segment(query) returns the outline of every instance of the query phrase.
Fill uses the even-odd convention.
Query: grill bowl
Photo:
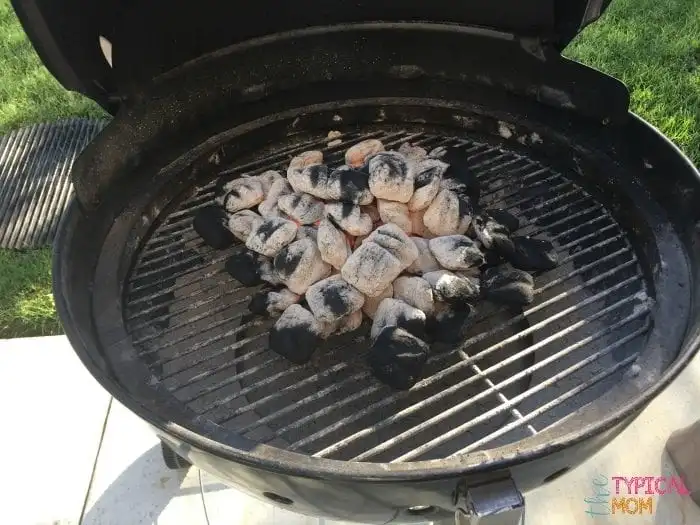
[[[612,130],[522,101],[500,100],[442,80],[345,83],[331,95],[313,88],[285,93],[232,114],[221,110],[219,118],[186,119],[171,130],[166,125],[182,106],[153,94],[117,118],[83,156],[75,174],[79,198],[64,218],[57,242],[55,273],[57,304],[69,338],[91,371],[117,398],[154,426],[161,437],[196,465],[257,496],[266,495],[301,512],[374,522],[426,519],[406,510],[418,504],[432,507],[435,516],[451,512],[456,483],[511,474],[524,491],[564,468],[575,465],[612,437],[673,376],[696,349],[694,325],[688,330],[693,294],[695,220],[687,222],[697,187],[697,173],[678,151],[644,123],[634,118]],[[239,248],[217,253],[205,248],[190,229],[193,212],[211,201],[213,183],[222,172],[240,173],[284,165],[295,152],[324,145],[328,130],[342,130],[344,143],[328,154],[336,157],[353,142],[372,135],[397,146],[406,139],[431,145],[449,142],[463,147],[484,185],[487,201],[510,208],[527,222],[521,233],[537,233],[553,239],[564,261],[555,271],[536,276],[537,301],[523,312],[484,308],[483,319],[461,347],[436,349],[426,376],[411,392],[396,395],[369,378],[361,360],[362,342],[354,336],[333,340],[311,365],[295,368],[265,350],[266,325],[245,320],[245,299],[250,293],[221,271],[224,260]],[[123,151],[117,146],[150,126],[151,139]],[[673,184],[663,183],[656,172],[673,173]],[[168,81],[170,93],[183,93],[172,77]],[[93,188],[84,175],[95,169]]]

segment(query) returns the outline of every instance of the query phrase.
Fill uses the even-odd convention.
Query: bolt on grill
[[[339,164],[347,147],[366,138],[379,138],[389,149],[407,141],[429,148],[450,144],[462,147],[480,181],[484,206],[505,208],[521,217],[523,235],[543,235],[556,244],[562,263],[555,269],[535,276],[536,301],[525,309],[510,310],[477,304],[478,318],[461,346],[435,346],[423,379],[407,392],[394,392],[373,380],[363,358],[368,348],[365,334],[357,332],[331,339],[306,366],[294,366],[265,347],[271,322],[248,316],[247,304],[254,290],[244,288],[223,271],[223,263],[242,246],[217,253],[204,245],[190,226],[196,210],[212,202],[214,181],[197,189],[158,225],[145,242],[130,275],[125,304],[126,327],[141,358],[147,362],[153,374],[173,395],[201,418],[219,424],[254,441],[319,457],[353,461],[400,462],[442,458],[517,441],[555,424],[606,391],[635,360],[651,324],[650,303],[638,258],[626,235],[605,207],[567,176],[525,156],[489,144],[422,133],[381,132],[345,134],[340,144],[326,148],[326,140],[311,141],[281,150],[261,161],[224,169],[221,174],[242,173],[284,168],[293,154],[310,149],[323,149],[326,158]]]

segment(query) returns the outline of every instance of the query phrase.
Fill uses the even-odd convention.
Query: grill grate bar
[[[639,353],[635,353],[610,368],[595,375],[588,380],[535,410],[523,416],[522,420],[515,421],[504,426],[498,430],[476,441],[468,446],[463,448],[450,456],[465,454],[480,447],[536,418],[568,400],[630,364],[639,357]],[[643,335],[649,329],[650,323],[648,323],[643,327],[624,337],[610,346],[612,351]]]
[[[315,453],[313,457],[325,457],[340,450],[354,441],[374,433],[382,425],[387,426],[397,420],[407,416],[426,405],[417,406],[413,405],[393,415],[390,422],[383,421],[370,428],[365,428]],[[551,362],[570,354],[579,349],[606,336],[618,329],[643,316],[646,312],[637,312],[575,343],[551,356]],[[501,368],[515,362],[520,359],[536,352],[537,348],[529,347],[484,370],[481,374],[487,374],[497,371],[496,367]],[[469,385],[465,381],[452,386],[439,394],[441,399]],[[477,380],[473,377],[466,380],[470,383]]]
[[[597,352],[556,374],[552,377],[516,396],[508,403],[490,410],[479,416],[446,432],[438,437],[394,459],[391,463],[401,462],[413,459],[431,450],[442,443],[451,439],[482,422],[488,420],[491,416],[499,414],[513,406],[565,378],[588,365],[609,354],[613,351],[615,345],[611,345]],[[520,372],[500,383],[499,387],[507,386],[504,383],[510,383],[529,374],[542,363],[538,363],[524,371]],[[639,356],[635,354],[622,362],[630,363]],[[470,402],[475,398],[471,398],[466,402]]]
[[[507,344],[521,338],[526,329],[521,332],[483,350],[474,355],[443,370],[437,374],[417,382],[413,389],[419,390],[428,384],[435,383],[437,376],[445,377],[447,372],[451,373],[467,366],[502,348]],[[576,323],[529,347],[533,352],[559,339],[628,303],[635,300],[635,296],[630,296]],[[440,421],[459,410],[464,404],[458,404],[416,426],[402,434],[402,440],[412,436],[432,424]],[[385,399],[335,423],[332,431],[337,431],[348,423],[350,419],[355,420],[377,409],[378,405],[384,406],[388,403]],[[329,428],[324,429],[292,444],[290,448],[296,450],[303,446],[307,446],[328,434]],[[411,413],[445,397],[447,389],[413,405]],[[473,376],[457,384],[459,388],[450,392],[458,390],[476,381],[479,377]],[[373,426],[375,430],[395,421],[395,415]],[[486,396],[483,392],[467,400],[470,404]],[[292,428],[297,428],[299,421],[288,425]],[[499,370],[501,366],[495,365],[494,370]],[[516,376],[510,376],[509,381]]]

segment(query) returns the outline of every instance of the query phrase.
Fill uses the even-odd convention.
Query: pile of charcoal
[[[226,261],[225,270],[246,287],[265,285],[248,304],[252,314],[278,318],[270,333],[270,349],[299,365],[306,363],[325,338],[358,329],[366,318],[371,320],[371,346],[366,361],[378,379],[396,389],[408,389],[419,380],[430,351],[430,343],[448,338],[457,339],[473,318],[480,299],[519,307],[533,302],[533,278],[529,271],[548,270],[557,266],[557,254],[551,242],[514,234],[520,226],[518,218],[503,210],[485,210],[479,206],[479,182],[467,166],[466,155],[458,148],[438,148],[430,152],[406,142],[396,151],[387,151],[379,140],[366,140],[347,149],[344,165],[334,169],[326,165],[321,151],[309,151],[292,158],[285,177],[275,170],[218,182],[216,204],[199,211],[194,220],[194,229],[212,248],[225,249],[240,239],[247,248]]]

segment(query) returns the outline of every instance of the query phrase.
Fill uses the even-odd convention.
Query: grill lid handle
[[[470,487],[459,487],[457,491],[457,509],[455,513],[455,525],[524,525],[525,500],[511,478],[503,480]]]

